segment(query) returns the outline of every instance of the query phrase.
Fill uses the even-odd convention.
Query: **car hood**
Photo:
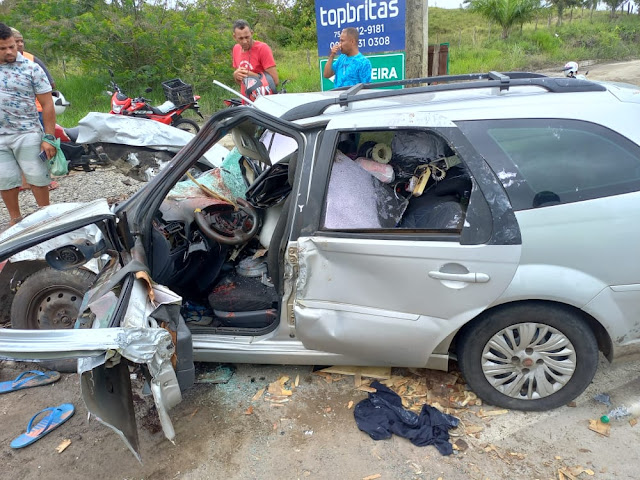
[[[81,228],[87,225],[107,219],[112,219],[116,217],[105,199],[100,199],[84,204],[77,203],[57,204],[49,206],[32,214],[19,223],[0,234],[0,262],[23,250],[30,248],[52,238]]]

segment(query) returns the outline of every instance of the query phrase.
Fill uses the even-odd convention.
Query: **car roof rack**
[[[446,75],[375,83],[362,83],[346,88],[338,97],[315,101],[292,108],[281,117],[285,120],[292,121],[321,115],[329,106],[338,105],[345,107],[354,102],[432,92],[463,90],[498,87],[502,91],[517,86],[536,86],[554,93],[585,92],[597,92],[606,91],[605,86],[583,79],[549,77],[543,74],[527,72],[501,72],[490,71],[489,73],[477,74]],[[428,84],[407,89],[386,90],[357,94],[362,91],[394,86],[408,86],[417,84]]]

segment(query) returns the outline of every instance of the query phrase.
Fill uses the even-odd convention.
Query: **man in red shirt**
[[[266,44],[262,42],[253,40],[253,32],[248,23],[244,20],[237,20],[233,26],[233,37],[237,44],[233,47],[232,54],[233,66],[235,70],[233,74],[235,81],[242,86],[242,80],[248,76],[257,76],[264,72],[268,73],[272,78],[276,85],[280,82],[279,81],[276,65],[271,48]]]

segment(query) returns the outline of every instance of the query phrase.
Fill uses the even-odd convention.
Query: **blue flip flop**
[[[26,432],[17,437],[11,442],[10,446],[15,449],[26,447],[38,440],[59,426],[67,420],[74,414],[75,410],[72,404],[66,403],[55,407],[46,408],[35,414],[30,420],[27,427]],[[45,412],[49,412],[47,416],[42,418],[34,427],[33,424],[36,418]]]
[[[21,389],[35,387],[56,382],[60,379],[60,373],[53,371],[42,372],[37,370],[32,370],[30,371],[26,371],[17,376],[14,380],[8,381],[0,382],[0,393],[5,393],[19,390]]]

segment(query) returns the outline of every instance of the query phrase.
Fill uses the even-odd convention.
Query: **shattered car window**
[[[362,132],[341,134],[334,155],[325,205],[324,228],[330,230],[398,229],[460,231],[463,225],[472,184],[469,174],[461,161],[444,139],[432,132],[413,130],[400,130],[392,132]]]

